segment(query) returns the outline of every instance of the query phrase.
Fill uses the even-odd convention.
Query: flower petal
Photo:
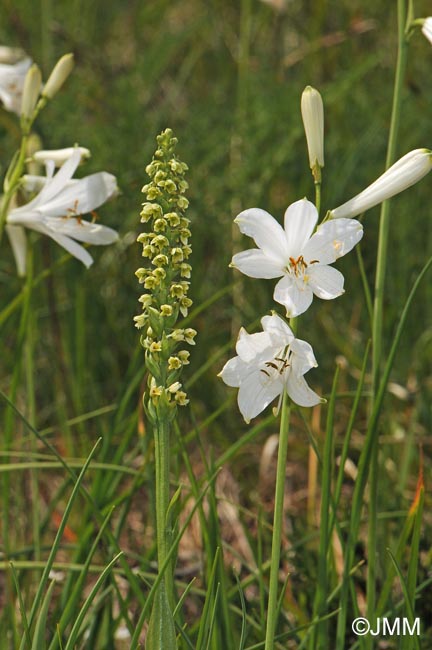
[[[293,354],[291,362],[292,368],[292,372],[298,376],[302,376],[312,368],[318,365],[315,358],[313,350],[310,344],[303,340],[298,339],[294,339],[290,347]]]
[[[277,342],[277,345],[288,345],[293,341],[294,335],[291,329],[285,321],[277,314],[273,314],[270,316],[265,316],[260,320],[264,331],[269,333],[272,337],[273,341]]]
[[[311,389],[310,389],[303,376],[299,376],[292,372],[288,377],[286,386],[287,392],[292,401],[301,406],[310,407],[318,404],[322,401],[318,394],[317,394]]]
[[[307,243],[303,251],[303,256],[309,265],[311,261],[316,260],[321,264],[331,264],[337,259],[343,256],[352,250],[355,245],[360,241],[363,235],[363,227],[357,220],[341,218],[328,221],[320,225],[315,233]]]
[[[53,232],[70,237],[76,240],[97,245],[108,245],[118,240],[118,233],[112,229],[101,224],[92,223],[84,220],[80,221],[74,218],[65,219],[50,217],[44,217],[43,222],[47,228]]]
[[[275,301],[285,306],[287,314],[287,317],[295,317],[305,312],[313,301],[313,293],[311,288],[305,283],[294,279],[289,276],[284,276],[276,285],[273,296]]]
[[[47,182],[39,194],[25,207],[29,207],[33,208],[48,203],[62,191],[66,184],[72,177],[79,164],[81,157],[80,150],[76,148],[69,159],[65,162],[54,177]]]
[[[324,300],[328,300],[336,298],[344,293],[344,276],[336,269],[330,266],[324,265],[310,266],[309,279],[309,285],[315,295]]]
[[[289,255],[296,258],[303,253],[304,247],[311,236],[318,219],[318,213],[315,206],[305,198],[290,205],[285,212],[284,222]]]
[[[267,212],[261,209],[253,208],[241,212],[234,220],[243,234],[253,238],[259,248],[261,248],[268,257],[272,258],[283,266],[287,263],[288,259],[285,233],[280,224]]]
[[[81,179],[72,185],[65,185],[60,193],[50,201],[39,206],[42,213],[49,216],[71,216],[85,214],[97,208],[111,197],[117,192],[117,187],[116,178],[112,175],[105,172],[99,172]],[[68,162],[67,161],[54,178],[52,184]],[[41,196],[47,186],[44,187],[39,196]]]
[[[218,376],[221,377],[225,384],[232,387],[239,387],[243,379],[246,375],[248,371],[248,366],[245,362],[241,360],[239,356],[237,356],[226,362],[226,363],[221,371]]]
[[[238,406],[246,422],[248,422],[264,410],[281,392],[283,388],[283,384],[278,377],[269,379],[265,374],[255,368],[242,382],[238,394]]]
[[[22,226],[6,225],[5,229],[8,235],[14,256],[17,268],[18,276],[22,277],[25,276],[26,270],[26,259],[27,243],[25,230]]]
[[[247,363],[253,362],[256,364],[263,360],[265,361],[272,357],[272,340],[268,333],[264,332],[261,332],[250,334],[243,328],[241,328],[236,345],[236,351],[243,361]]]
[[[260,249],[250,249],[234,255],[232,260],[231,265],[246,275],[253,278],[262,278],[271,279],[279,277],[283,275],[282,265],[273,258],[268,256]]]
[[[58,233],[53,232],[50,228],[46,227],[45,224],[35,222],[31,227],[35,230],[40,232],[52,238],[57,243],[64,248],[73,256],[83,263],[88,269],[93,263],[93,259],[86,249],[69,237]]]

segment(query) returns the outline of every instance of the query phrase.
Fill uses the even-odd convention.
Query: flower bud
[[[91,156],[90,151],[86,148],[76,146],[78,147],[71,147],[55,150],[40,150],[35,152],[32,157],[34,161],[44,163],[50,160],[53,161],[56,167],[60,167],[67,160],[71,157],[74,152],[78,149],[81,155],[80,163]]]
[[[58,61],[54,67],[44,87],[42,94],[46,99],[52,99],[54,96],[60,89],[70,74],[74,66],[74,57],[72,53],[63,55]]]
[[[301,111],[306,137],[308,149],[310,167],[312,170],[318,166],[324,168],[324,120],[323,103],[320,93],[315,89],[308,85],[302,93],[301,102]]]
[[[423,178],[432,168],[432,152],[427,149],[416,149],[407,154],[394,164],[372,184],[353,198],[347,202],[335,209],[330,211],[330,218],[352,218],[383,202],[413,185]]]
[[[21,116],[26,119],[30,119],[34,111],[39,95],[41,89],[42,81],[41,71],[37,65],[33,64],[29,69],[25,77],[21,108]]]

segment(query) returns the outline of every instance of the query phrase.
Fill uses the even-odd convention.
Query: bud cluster
[[[191,328],[182,329],[175,327],[180,314],[185,318],[192,303],[188,295],[191,273],[191,267],[188,260],[192,251],[189,241],[191,233],[189,228],[190,222],[185,213],[189,202],[184,195],[189,185],[184,178],[188,167],[175,156],[177,140],[168,128],[156,138],[158,146],[151,163],[145,169],[151,181],[141,189],[146,196],[141,213],[141,221],[149,225],[150,230],[139,235],[137,239],[142,245],[142,255],[147,261],[147,265],[139,268],[135,273],[146,292],[139,299],[142,305],[142,313],[134,317],[136,327],[145,330],[141,336],[141,343],[145,350],[146,366],[150,373],[148,411],[150,417],[157,417],[162,409],[175,411],[175,405],[185,405],[188,401],[179,381],[182,367],[189,363],[189,351],[179,348],[183,343],[194,345],[195,330]]]

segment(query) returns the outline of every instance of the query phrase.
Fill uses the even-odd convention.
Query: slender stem
[[[288,403],[287,393],[284,392],[282,404],[280,426],[277,468],[275,492],[275,499],[270,572],[269,593],[265,646],[265,650],[273,650],[275,633],[278,611],[277,605],[278,599],[278,583],[281,541],[282,535],[283,511],[285,486],[286,466],[288,441],[290,410]]]
[[[156,519],[158,563],[159,571],[163,566],[168,554],[168,538],[169,532],[167,518],[170,497],[169,482],[170,457],[169,452],[170,424],[166,419],[159,419],[155,428],[154,434],[155,444],[155,473]],[[173,600],[173,578],[170,566],[165,570],[164,579],[167,594],[171,605]]]
[[[28,138],[29,134],[27,131],[22,133],[22,138],[18,158],[12,162],[13,168],[7,172],[7,177],[10,173],[8,188],[5,192],[2,200],[0,214],[0,244],[2,238],[3,232],[6,222],[9,206],[13,196],[15,193],[22,175],[23,173],[26,156]]]
[[[390,205],[387,201],[382,204],[380,222],[375,285],[372,331],[373,350],[372,351],[373,403],[375,399],[379,384],[382,353],[383,306],[390,217]],[[373,442],[369,480],[369,520],[368,543],[367,611],[367,615],[372,624],[374,616],[376,599],[376,557],[377,541],[376,534],[377,526],[378,476],[378,434]],[[406,21],[406,0],[398,0],[398,50],[391,120],[386,162],[386,169],[395,161],[400,119],[402,91],[407,59],[407,41],[405,33]],[[372,637],[368,637],[367,642],[372,648]]]

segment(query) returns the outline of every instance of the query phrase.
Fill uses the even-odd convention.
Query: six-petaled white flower
[[[263,332],[249,334],[241,328],[236,346],[237,356],[229,360],[219,374],[225,383],[232,387],[238,387],[238,406],[246,422],[257,416],[277,397],[282,397],[285,390],[291,400],[301,406],[314,406],[322,401],[318,395],[310,389],[304,378],[305,373],[317,365],[312,348],[308,343],[296,338],[288,325],[277,315],[262,317]]]
[[[27,57],[21,60],[15,62],[16,54],[22,53],[14,48],[7,48],[3,46],[0,52],[2,61],[8,62],[0,62],[0,100],[3,104],[6,110],[20,114],[22,102],[22,96],[26,75],[32,64],[32,60]]]
[[[25,205],[12,209],[8,214],[6,227],[16,259],[19,275],[25,273],[25,237],[24,228],[29,228],[50,237],[88,267],[92,264],[93,259],[86,249],[77,242],[101,245],[111,244],[119,238],[117,232],[110,228],[93,222],[83,220],[83,215],[91,213],[118,192],[116,177],[105,172],[96,173],[80,179],[73,179],[72,177],[81,159],[82,152],[77,148],[54,176],[54,163],[47,165],[48,177],[42,179],[43,186],[38,195]]]
[[[285,306],[288,317],[295,317],[306,311],[312,302],[314,294],[323,299],[334,299],[343,293],[344,278],[340,272],[329,265],[350,251],[362,239],[363,229],[359,222],[351,219],[341,219],[328,221],[320,225],[313,235],[318,218],[318,213],[314,205],[305,198],[289,206],[285,213],[284,229],[267,211],[255,208],[243,211],[235,219],[241,232],[254,239],[258,247],[234,255],[231,265],[250,277],[271,279],[281,277],[274,290],[274,300]]]

